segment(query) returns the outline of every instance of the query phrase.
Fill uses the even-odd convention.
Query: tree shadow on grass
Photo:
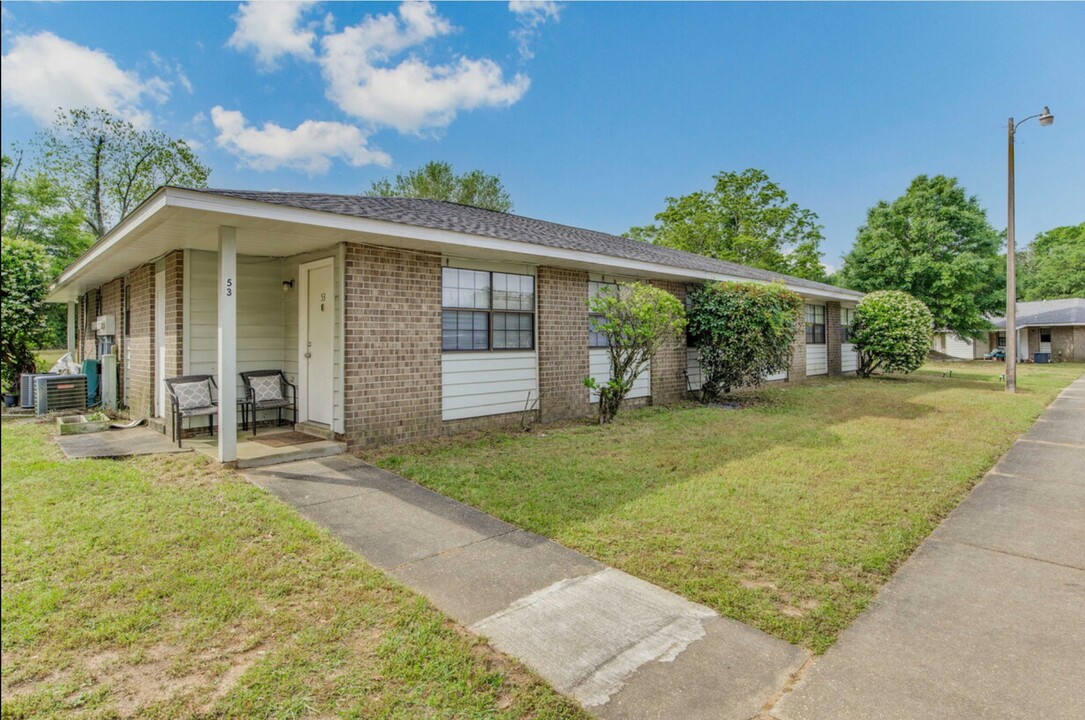
[[[726,477],[730,466],[766,457],[765,472],[780,472],[780,455],[794,458],[790,469],[802,468],[811,449],[820,452],[843,443],[839,427],[856,423],[889,423],[898,432],[938,411],[935,406],[919,399],[932,393],[969,387],[988,389],[983,383],[934,383],[899,378],[869,380],[827,381],[796,387],[762,390],[765,401],[740,410],[706,407],[651,407],[623,413],[613,425],[603,426],[585,424],[535,430],[529,434],[489,433],[465,441],[447,440],[366,453],[363,457],[441,492],[531,530],[555,537],[567,527],[589,523],[649,494],[707,475]]]

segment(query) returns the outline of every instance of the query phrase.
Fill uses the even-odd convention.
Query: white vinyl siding
[[[699,360],[698,350],[695,348],[687,348],[687,374],[689,378],[690,389],[695,391],[700,389],[703,381]],[[787,380],[788,375],[786,370],[766,377],[764,381],[782,381]]]
[[[825,305],[805,304],[804,309],[807,325],[806,372],[807,376],[823,375],[828,373],[828,357],[826,341],[827,337],[825,324],[827,315]]]
[[[807,345],[807,376],[823,375],[828,373],[828,368],[827,345],[823,344]]]
[[[844,373],[855,372],[857,369],[857,355],[853,344],[849,342],[841,342],[841,371]],[[841,307],[841,322],[843,327],[849,327],[853,324],[855,309],[852,307]]]
[[[857,354],[852,343],[844,343],[841,347],[841,370],[845,373],[857,371]]]
[[[538,405],[538,363],[536,350],[520,350],[472,351],[447,351],[442,353],[442,421],[520,412]],[[531,266],[507,263],[491,263],[454,258],[444,258],[444,267],[534,277],[535,269]],[[537,348],[537,327],[532,330]]]
[[[687,357],[686,371],[688,376],[689,388],[694,391],[700,390],[703,380],[701,369],[699,363],[699,353],[697,348],[687,347],[686,353]]]
[[[594,348],[589,350],[589,373],[599,385],[603,385],[610,380],[610,366],[609,353],[606,348]],[[649,363],[644,370],[635,380],[632,388],[626,397],[631,399],[651,396],[650,380],[651,368]],[[597,398],[595,393],[588,390],[588,402],[596,402]]]
[[[974,358],[974,342],[970,339],[962,339],[951,333],[945,333],[945,354],[955,359],[970,360]]]
[[[237,336],[238,372],[282,367],[284,342],[284,301],[281,285],[280,260],[242,256],[238,258],[237,299]],[[217,373],[218,331],[217,298],[218,259],[216,253],[192,251],[185,273],[190,275],[189,317],[185,319],[190,327],[186,374],[213,374]],[[238,397],[242,397],[241,380],[237,377]]]
[[[246,256],[238,256],[237,303],[237,372],[264,369],[282,369],[291,383],[298,384],[298,264],[331,256],[335,257],[335,344],[333,356],[333,430],[343,433],[342,392],[342,265],[338,247],[326,251],[283,259]],[[215,374],[217,370],[218,319],[217,314],[218,253],[189,250],[184,270],[185,288],[185,344],[183,348],[185,374]],[[287,293],[283,291],[283,280],[295,280],[295,287]],[[238,398],[244,397],[242,382],[237,376]],[[274,416],[263,412],[259,418],[266,419]],[[283,419],[291,418],[288,411]]]
[[[538,399],[537,360],[535,351],[511,351],[507,352],[460,352],[444,353],[442,357],[442,420],[451,420],[524,411],[526,407],[532,407]]]

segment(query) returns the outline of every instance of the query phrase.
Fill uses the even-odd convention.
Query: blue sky
[[[954,175],[982,202],[996,228],[1005,226],[1005,121],[1051,107],[1057,122],[1047,129],[1032,121],[1019,130],[1017,150],[1018,237],[1025,241],[1041,230],[1085,219],[1085,3],[978,4],[442,3],[438,4],[324,3],[239,5],[231,3],[2,3],[2,144],[27,142],[58,105],[103,104],[135,121],[193,141],[213,169],[212,186],[359,193],[375,179],[436,159],[501,175],[520,214],[616,233],[650,221],[667,197],[708,187],[715,172],[761,167],[800,204],[817,212],[825,226],[825,263],[836,267],[873,202],[898,196],[917,173]]]

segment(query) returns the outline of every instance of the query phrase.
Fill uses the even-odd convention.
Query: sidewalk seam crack
[[[420,558],[404,562],[389,568],[389,571],[393,571],[427,560],[456,552],[468,547],[491,540],[516,532],[519,529],[514,527],[511,529],[472,541],[464,544],[442,550]]]
[[[1012,557],[1039,562],[1055,566],[1085,572],[1085,567],[1081,567],[1037,557],[1035,556],[1016,553],[975,543],[959,540],[941,538],[936,540],[945,543],[950,543],[974,548],[992,552]]]

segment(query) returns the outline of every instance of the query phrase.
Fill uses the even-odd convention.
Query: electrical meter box
[[[114,315],[103,315],[97,317],[93,326],[97,335],[112,336],[116,336],[116,324]]]

